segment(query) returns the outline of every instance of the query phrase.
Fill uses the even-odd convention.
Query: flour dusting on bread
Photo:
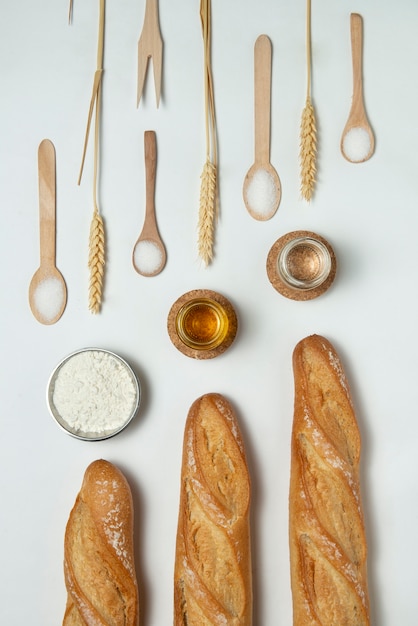
[[[295,386],[295,402],[292,435],[290,491],[289,498],[289,527],[294,626],[322,626],[326,624],[342,626],[370,626],[366,566],[367,548],[361,504],[359,474],[360,448],[360,436],[346,377],[338,355],[329,341],[322,337],[314,335],[301,340],[294,350],[293,359]]]
[[[67,605],[62,626],[139,626],[138,590],[135,572],[133,550],[133,504],[130,488],[122,472],[108,461],[98,460],[90,464],[85,473],[82,486],[70,515],[66,528],[64,548],[64,570],[67,593]]]
[[[186,423],[184,436],[179,515],[176,548],[175,573],[174,626],[251,626],[252,619],[251,559],[249,521],[250,485],[243,443],[236,418],[229,403],[219,394],[206,394],[192,405]]]

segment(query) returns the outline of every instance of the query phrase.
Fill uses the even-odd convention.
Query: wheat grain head
[[[309,202],[312,198],[316,181],[316,166],[317,144],[317,134],[314,108],[310,97],[307,97],[306,103],[302,113],[300,131],[300,168],[301,196]]]
[[[217,214],[217,172],[216,167],[208,158],[201,174],[200,200],[199,215],[198,238],[198,250],[199,254],[206,266],[210,263],[213,258],[214,238],[214,231]]]
[[[102,297],[103,279],[105,259],[105,244],[104,225],[103,220],[98,211],[95,209],[90,227],[89,250],[89,259],[88,264],[90,271],[89,298],[89,309],[95,314],[100,312]]]

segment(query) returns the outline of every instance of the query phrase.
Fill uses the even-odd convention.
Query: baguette
[[[133,541],[133,506],[130,488],[122,472],[108,461],[98,460],[89,465],[85,473],[83,483],[67,522],[64,546],[64,569],[67,592],[67,604],[62,626],[139,626],[138,591],[134,564]]]
[[[293,622],[295,626],[365,626],[369,624],[369,606],[367,586],[366,557],[367,551],[359,483],[360,437],[347,381],[338,356],[330,341],[314,334],[297,343],[293,356],[295,388],[295,401],[292,437],[289,518],[291,577],[293,605]]]
[[[181,475],[180,503],[176,545],[174,587],[174,626],[250,626],[252,622],[252,588],[249,511],[250,501],[250,483],[243,443],[236,418],[231,407],[224,397],[218,394],[207,394],[196,400],[190,409],[185,427]]]

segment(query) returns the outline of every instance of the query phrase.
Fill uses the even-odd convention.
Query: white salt
[[[356,162],[363,162],[368,156],[371,149],[371,140],[368,131],[362,127],[354,127],[346,133],[343,139],[343,151],[344,155],[349,161]]]
[[[41,281],[34,292],[34,305],[41,317],[45,319],[45,321],[50,322],[55,319],[60,312],[64,303],[65,293],[62,281],[54,277],[50,277]]]
[[[267,170],[261,168],[256,170],[252,177],[246,191],[246,200],[251,212],[262,219],[265,219],[271,216],[277,208],[277,191],[275,177]]]
[[[156,243],[150,240],[144,240],[137,243],[134,250],[134,262],[135,266],[140,273],[147,275],[152,275],[160,269],[163,261],[163,255],[161,249]]]

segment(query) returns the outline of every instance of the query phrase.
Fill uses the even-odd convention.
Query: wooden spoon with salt
[[[32,278],[29,288],[29,303],[33,314],[40,323],[48,325],[57,322],[63,314],[67,300],[67,290],[65,280],[56,266],[56,182],[55,149],[53,143],[45,138],[40,144],[38,150],[39,205],[40,257],[40,265]]]
[[[343,131],[341,141],[341,151],[344,157],[352,163],[363,162],[369,159],[373,155],[375,142],[373,133],[367,117],[364,102],[363,91],[362,68],[363,28],[363,21],[361,15],[353,12],[350,16],[351,36],[353,79],[353,91],[352,102],[349,116]]]
[[[144,136],[145,170],[146,168],[146,206],[144,223],[140,234],[135,244],[132,255],[133,266],[138,273],[144,276],[154,276],[160,273],[164,268],[166,261],[166,251],[158,230],[155,212],[155,191],[157,152],[156,141],[156,133],[153,131],[145,131]]]
[[[270,162],[270,125],[271,103],[271,62],[272,52],[271,41],[267,35],[260,35],[255,42],[254,53],[255,127],[255,160],[245,178],[243,188],[243,195],[245,206],[252,217],[258,220],[268,220],[275,214],[280,203],[281,197],[281,184],[277,172]]]

